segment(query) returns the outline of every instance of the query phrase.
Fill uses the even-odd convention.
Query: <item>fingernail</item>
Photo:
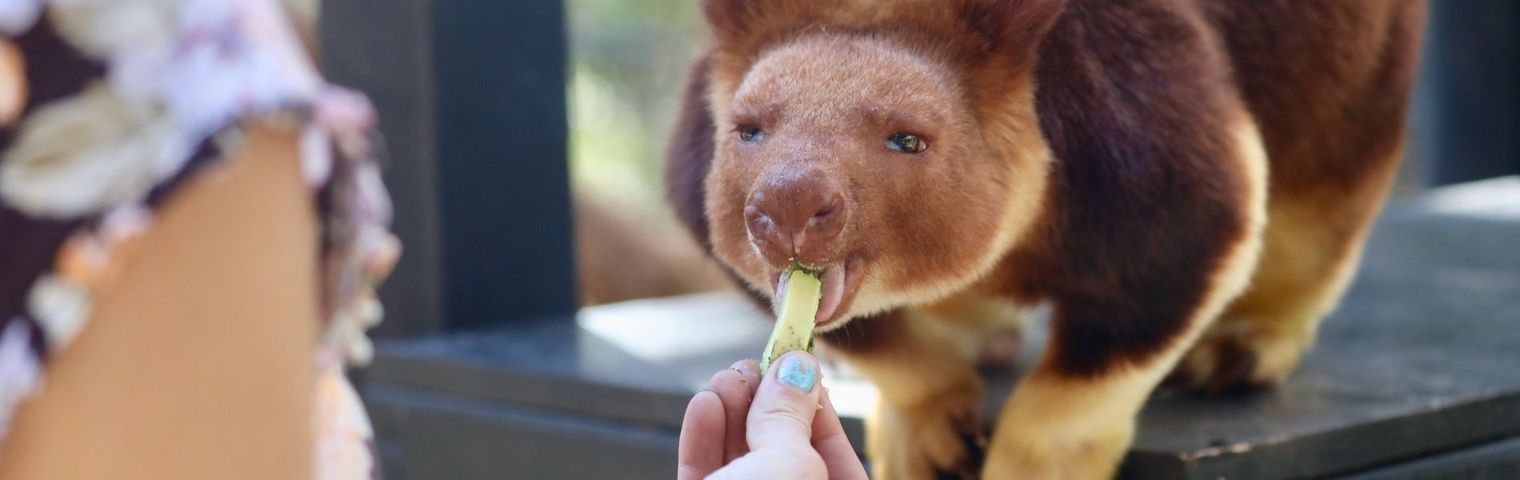
[[[784,357],[777,373],[777,379],[783,383],[805,392],[811,391],[817,382],[817,369],[800,354],[789,354]]]

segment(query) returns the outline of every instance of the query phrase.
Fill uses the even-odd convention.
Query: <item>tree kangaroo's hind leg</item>
[[[1387,17],[1384,23],[1372,22],[1365,35],[1384,39],[1378,55],[1364,54],[1371,61],[1339,67],[1340,83],[1326,82],[1306,91],[1305,85],[1280,82],[1259,84],[1247,89],[1267,135],[1272,170],[1269,217],[1262,258],[1249,290],[1233,303],[1178,368],[1176,380],[1212,392],[1268,386],[1282,381],[1298,364],[1305,350],[1313,343],[1320,320],[1332,311],[1349,285],[1360,262],[1364,241],[1397,173],[1423,23],[1423,2],[1391,2],[1379,4],[1388,10],[1368,9],[1372,19]],[[1306,98],[1299,107],[1282,109],[1281,98]],[[1353,10],[1365,8],[1348,2],[1336,5]]]
[[[1177,381],[1212,392],[1267,386],[1281,381],[1297,366],[1304,351],[1313,343],[1319,321],[1333,309],[1349,285],[1358,266],[1365,239],[1395,177],[1403,143],[1409,101],[1417,65],[1426,7],[1424,1],[1349,0],[1325,3],[1313,9],[1282,2],[1231,2],[1216,0],[1213,12],[1234,11],[1236,15],[1215,15],[1213,19],[1229,41],[1243,95],[1260,123],[1271,159],[1269,219],[1261,261],[1248,291],[1235,301],[1176,370]],[[1310,52],[1282,50],[1284,43],[1256,38],[1251,32],[1265,31],[1327,47]],[[1288,54],[1300,65],[1318,65],[1289,77],[1276,75]]]
[[[1332,311],[1350,283],[1359,264],[1364,242],[1395,175],[1399,150],[1395,148],[1373,164],[1375,168],[1350,185],[1325,185],[1299,191],[1288,191],[1274,197],[1269,206],[1269,219],[1261,259],[1248,291],[1235,300],[1178,367],[1174,381],[1213,393],[1269,386],[1281,381],[1297,366],[1305,350],[1313,343],[1320,320]]]

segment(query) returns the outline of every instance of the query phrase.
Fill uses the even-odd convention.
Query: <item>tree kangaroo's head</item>
[[[1063,6],[1060,0],[904,0],[879,2],[802,0],[704,0],[703,9],[714,36],[707,104],[716,129],[713,164],[705,183],[705,209],[713,252],[755,290],[772,295],[781,273],[794,263],[823,271],[824,290],[819,313],[820,329],[836,328],[849,320],[900,306],[934,301],[964,288],[989,271],[1037,217],[1044,193],[1050,157],[1034,111],[1034,75],[1037,47]]]

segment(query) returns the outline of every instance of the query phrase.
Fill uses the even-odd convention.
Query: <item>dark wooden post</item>
[[[1509,0],[1442,0],[1430,2],[1431,11],[1421,72],[1420,101],[1415,124],[1426,130],[1424,143],[1416,146],[1418,157],[1429,161],[1423,172],[1431,184],[1438,185],[1520,173],[1520,2]]]
[[[406,254],[382,293],[389,313],[379,336],[410,336],[460,328],[569,315],[576,307],[566,137],[566,48],[562,2],[555,0],[329,0],[324,2],[321,53],[325,70],[333,81],[368,92],[379,108],[391,158],[385,175],[397,207],[395,228],[406,243]]]

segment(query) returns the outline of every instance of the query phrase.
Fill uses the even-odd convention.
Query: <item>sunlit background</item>
[[[660,178],[665,142],[674,119],[682,83],[703,35],[693,0],[569,0],[566,4],[572,56],[570,84],[571,158],[572,174],[578,188],[617,198],[640,208],[661,208]]]

